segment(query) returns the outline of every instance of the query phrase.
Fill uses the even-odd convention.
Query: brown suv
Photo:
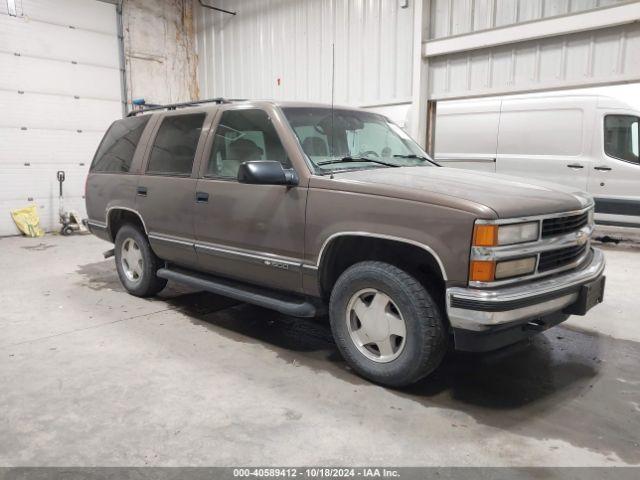
[[[397,386],[413,383],[436,369],[451,341],[458,350],[485,351],[508,345],[565,320],[571,314],[581,315],[602,300],[604,285],[604,255],[589,245],[593,224],[593,201],[587,194],[562,187],[528,182],[518,178],[438,167],[406,133],[383,116],[368,111],[301,103],[273,102],[230,102],[218,100],[148,109],[112,123],[96,153],[87,182],[86,202],[91,232],[115,244],[116,267],[123,285],[133,295],[148,296],[161,291],[168,279],[303,318],[328,312],[337,347],[350,365],[361,375],[381,384]]]

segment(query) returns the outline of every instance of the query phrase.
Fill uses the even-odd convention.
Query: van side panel
[[[460,102],[443,102],[438,108],[435,145],[436,149],[435,160],[443,166],[494,172],[496,168],[496,156],[500,106],[500,100],[480,100]]]
[[[592,118],[594,106],[592,101],[557,98],[558,99],[532,99],[503,100],[498,138],[497,171],[499,173],[553,182],[586,190],[588,177],[592,162],[589,156],[591,141],[590,129],[593,124]]]

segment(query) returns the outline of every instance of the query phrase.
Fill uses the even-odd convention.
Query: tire
[[[167,280],[160,278],[156,275],[158,269],[162,267],[163,263],[154,253],[151,249],[147,238],[138,228],[130,224],[125,224],[117,231],[115,242],[115,259],[117,271],[122,285],[130,294],[140,297],[152,296],[160,292],[167,285]]]
[[[414,383],[428,375],[439,366],[447,349],[448,343],[442,315],[437,304],[420,282],[406,272],[390,264],[376,261],[364,261],[351,266],[338,279],[331,293],[329,309],[331,327],[338,349],[349,365],[360,375],[378,384],[393,387],[401,387]]]

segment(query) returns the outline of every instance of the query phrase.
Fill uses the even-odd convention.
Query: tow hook
[[[523,326],[523,329],[527,331],[531,331],[540,332],[546,330],[547,328],[546,324],[543,321],[539,320],[532,320]]]

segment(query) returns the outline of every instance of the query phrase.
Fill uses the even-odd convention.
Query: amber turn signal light
[[[476,246],[496,246],[498,242],[498,225],[492,225],[478,224],[474,226],[473,245]]]
[[[470,267],[470,280],[472,281],[489,282],[495,280],[495,267],[496,265],[494,261],[486,261],[472,260]]]

